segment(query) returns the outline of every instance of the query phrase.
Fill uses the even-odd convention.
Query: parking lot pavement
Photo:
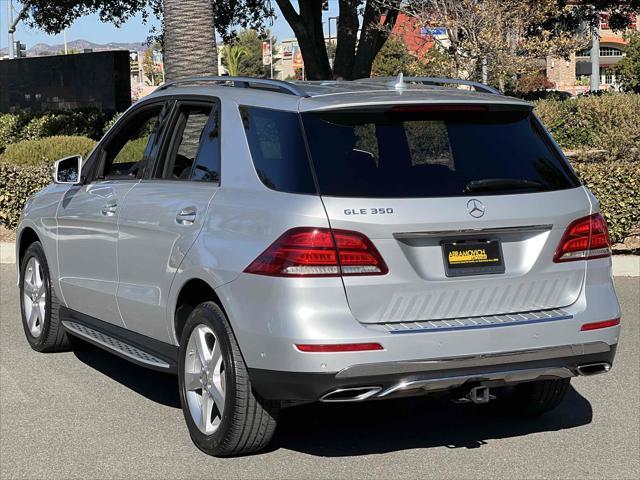
[[[623,332],[614,369],[607,375],[573,379],[570,393],[559,408],[539,420],[515,420],[486,412],[481,408],[422,398],[360,404],[299,406],[284,411],[274,443],[268,452],[240,458],[216,459],[202,454],[190,441],[182,419],[175,377],[142,369],[109,354],[88,346],[71,353],[39,354],[31,350],[24,339],[19,314],[13,265],[0,265],[0,475],[1,479],[29,478],[379,478],[640,478],[640,287],[638,278],[615,279],[623,310]]]

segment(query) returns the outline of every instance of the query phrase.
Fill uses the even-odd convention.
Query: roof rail
[[[498,95],[502,95],[502,93],[494,88],[479,82],[471,81],[467,80],[439,77],[404,76],[403,81],[406,83],[420,83],[428,85],[445,85],[450,84],[471,86],[472,87],[479,91]],[[394,86],[399,77],[375,77],[373,78],[363,78],[355,81],[363,83],[368,82],[388,82]]]
[[[203,76],[201,77],[191,77],[183,78],[167,82],[158,87],[156,91],[164,90],[175,86],[187,84],[212,83],[241,88],[254,88],[270,90],[274,90],[283,93],[307,98],[308,94],[293,84],[282,80],[247,77],[219,76]]]

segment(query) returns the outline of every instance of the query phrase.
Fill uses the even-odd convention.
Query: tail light
[[[245,269],[245,273],[273,276],[290,277],[326,277],[364,275],[383,275],[388,273],[388,268],[376,248],[367,237],[357,232],[325,228],[301,227],[287,231]]]
[[[568,226],[559,244],[554,257],[554,262],[561,262],[591,259],[607,257],[611,255],[611,244],[605,219],[599,213],[584,217],[576,220]]]

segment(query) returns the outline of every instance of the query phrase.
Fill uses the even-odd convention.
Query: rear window
[[[433,197],[512,193],[523,193],[571,188],[578,186],[579,182],[560,153],[530,111],[465,111],[425,110],[408,107],[402,107],[382,112],[334,112],[301,114],[321,194],[331,196],[368,197]]]

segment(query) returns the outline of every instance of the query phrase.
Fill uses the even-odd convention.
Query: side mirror
[[[83,158],[79,155],[75,155],[60,159],[54,163],[54,168],[53,179],[54,183],[63,184],[79,184],[81,177],[81,173]]]

